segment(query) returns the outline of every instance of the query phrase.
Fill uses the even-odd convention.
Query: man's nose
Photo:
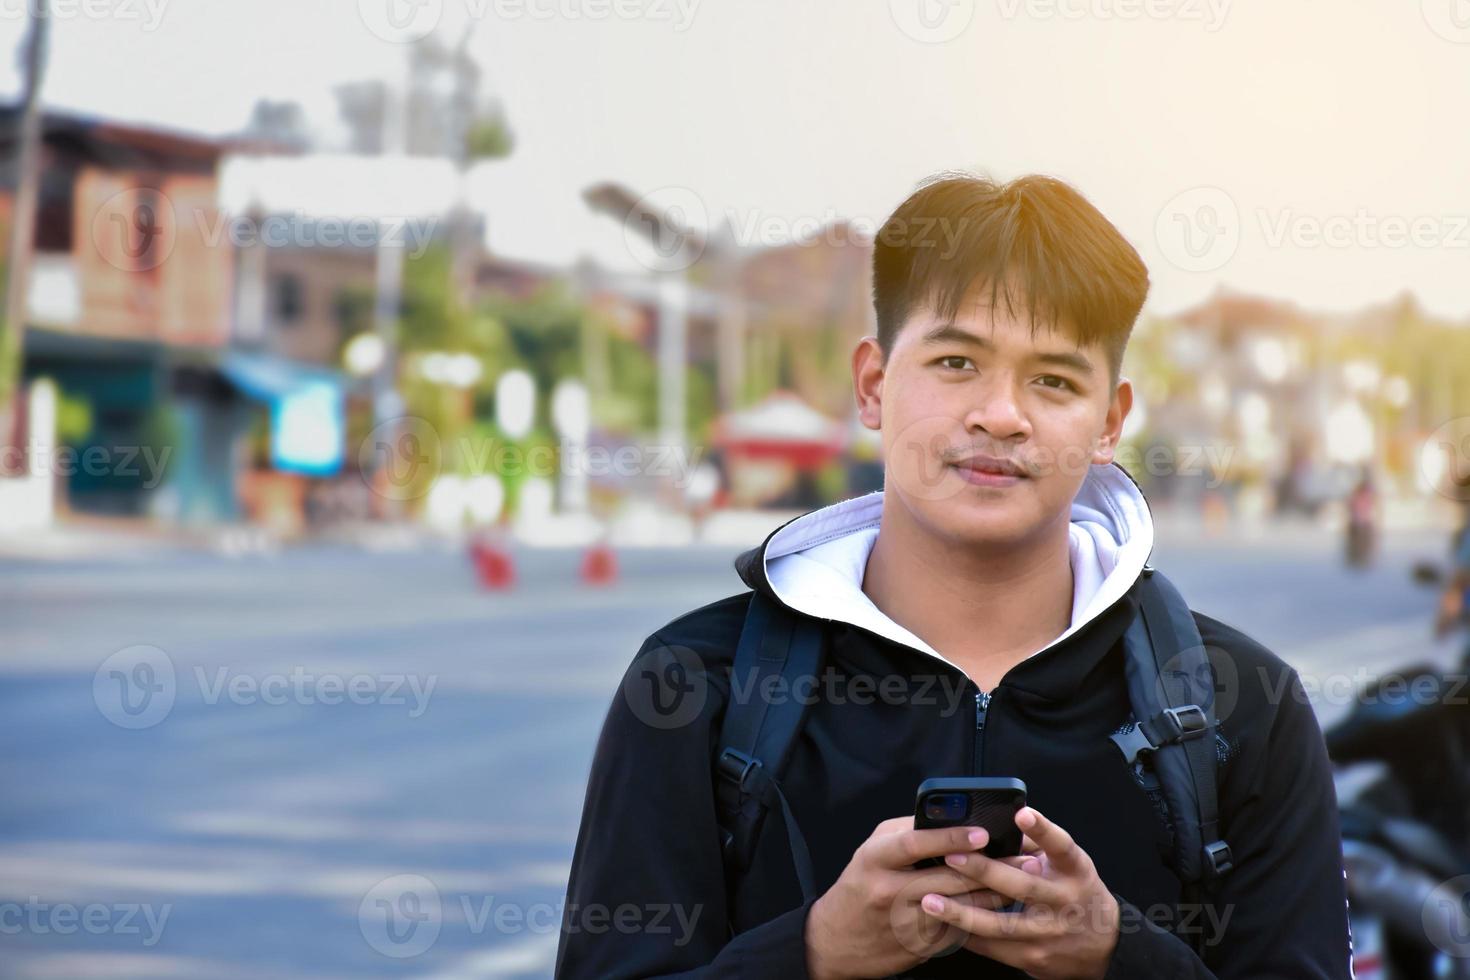
[[[966,431],[972,433],[981,431],[997,441],[1030,435],[1031,426],[1022,408],[1013,383],[1009,380],[998,379],[979,394],[980,398],[968,411],[965,418]]]

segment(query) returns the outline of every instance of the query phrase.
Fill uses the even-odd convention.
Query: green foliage
[[[0,326],[0,405],[7,404],[13,398],[20,371],[20,360],[17,332]]]
[[[61,391],[58,386],[57,405],[57,428],[56,437],[59,442],[70,445],[79,445],[90,435],[93,425],[93,414],[91,401],[82,393],[71,394]]]
[[[686,430],[691,443],[707,443],[710,430],[718,413],[717,398],[717,381],[709,369],[691,365],[686,371],[685,381],[686,391]]]
[[[499,113],[480,117],[471,124],[466,135],[466,152],[471,161],[500,158],[507,156],[512,152],[514,145],[514,138],[506,120]]]
[[[519,367],[528,371],[536,381],[539,400],[546,401],[556,380],[582,375],[582,337],[585,309],[558,287],[547,287],[529,299],[495,298],[485,304],[482,311],[502,326],[508,346],[507,363],[501,368]],[[538,418],[547,418],[541,411],[545,406],[538,403]]]
[[[512,511],[527,478],[555,476],[555,436],[550,430],[550,401],[555,384],[566,378],[584,378],[589,384],[594,425],[626,434],[651,433],[657,429],[657,368],[654,357],[639,343],[625,337],[560,284],[548,284],[530,296],[494,295],[469,310],[458,302],[449,284],[453,258],[448,247],[436,246],[406,264],[399,336],[404,369],[398,382],[409,413],[432,423],[446,452],[445,470],[463,475],[490,473],[500,477],[507,490],[507,509]],[[495,385],[511,369],[523,369],[533,377],[537,390],[536,427],[524,440],[511,441],[495,426]],[[412,367],[415,357],[433,351],[474,354],[483,364],[482,380],[471,392],[458,392],[423,380]],[[693,440],[703,441],[716,413],[716,379],[708,368],[690,367],[686,374],[688,429]],[[599,351],[607,360],[590,369],[587,361]],[[512,472],[496,462],[506,457],[519,462]],[[515,449],[508,457],[496,456],[505,446]]]
[[[466,316],[453,296],[450,279],[452,257],[449,247],[442,245],[432,245],[420,255],[405,260],[402,285],[399,348],[406,351],[427,350],[460,350]]]
[[[0,311],[0,406],[9,405],[14,396],[21,372],[20,339],[16,330],[10,329],[2,311]],[[7,260],[0,260],[0,284],[8,283],[8,274],[9,264]],[[8,241],[10,228],[8,222],[0,223],[0,241]],[[4,299],[5,287],[0,285],[0,302]],[[0,410],[0,417],[4,416],[4,412]]]
[[[167,480],[178,455],[177,451],[164,452],[167,447],[177,450],[182,444],[183,433],[177,410],[168,402],[158,401],[151,406],[144,417],[141,427],[141,441],[144,446],[152,447],[156,458],[165,461],[163,474],[158,474]]]

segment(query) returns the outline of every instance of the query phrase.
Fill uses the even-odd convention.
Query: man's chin
[[[945,501],[926,502],[927,524],[946,539],[975,547],[1005,548],[1023,544],[1033,539],[1045,523],[1037,512],[1032,500],[1013,500],[1006,497],[981,499],[961,495]]]

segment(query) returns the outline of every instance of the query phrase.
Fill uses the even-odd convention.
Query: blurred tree
[[[432,35],[415,43],[409,50],[407,92],[394,92],[381,80],[360,80],[339,85],[334,89],[339,116],[346,127],[348,150],[369,155],[383,152],[384,124],[389,98],[405,100],[404,123],[404,150],[412,155],[474,160],[508,156],[514,142],[502,104],[498,100],[480,95],[483,72],[463,44],[449,48]]]
[[[466,136],[466,154],[470,161],[507,157],[511,152],[514,144],[513,134],[497,103],[494,108],[484,112],[470,123]]]
[[[633,438],[655,431],[657,423],[657,367],[652,353],[614,328],[606,314],[590,308],[562,284],[550,283],[529,296],[492,295],[471,309],[461,304],[446,274],[452,258],[450,247],[438,244],[405,264],[398,348],[403,353],[400,386],[409,413],[433,424],[446,451],[445,469],[466,474],[481,472],[494,463],[493,448],[513,444],[495,425],[495,389],[504,372],[518,368],[530,373],[536,384],[535,427],[517,446],[525,460],[536,445],[555,446],[555,437],[550,428],[550,400],[556,383],[574,377],[588,383],[594,427]],[[716,382],[709,369],[691,365],[686,376],[690,439],[699,444],[706,440],[716,413]],[[482,368],[479,380],[465,391],[424,379],[417,367],[429,352],[468,353],[479,359]],[[510,501],[528,474],[502,474]],[[590,371],[587,363],[593,352],[607,360],[602,370]],[[604,376],[606,384],[593,384],[589,378]]]

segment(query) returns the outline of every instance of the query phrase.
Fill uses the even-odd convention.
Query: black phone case
[[[1023,835],[1014,822],[1015,814],[1025,803],[1026,793],[1023,785],[1015,781],[1007,781],[1019,784],[981,788],[971,788],[958,786],[929,788],[921,786],[916,802],[915,828],[920,829],[948,826],[969,826],[982,827],[990,832],[991,839],[981,853],[994,858],[1015,856],[1021,854]],[[968,799],[968,808],[965,816],[958,821],[939,823],[930,822],[924,815],[924,800],[931,793],[964,793]],[[942,859],[928,859],[917,866],[934,866],[942,863]]]

